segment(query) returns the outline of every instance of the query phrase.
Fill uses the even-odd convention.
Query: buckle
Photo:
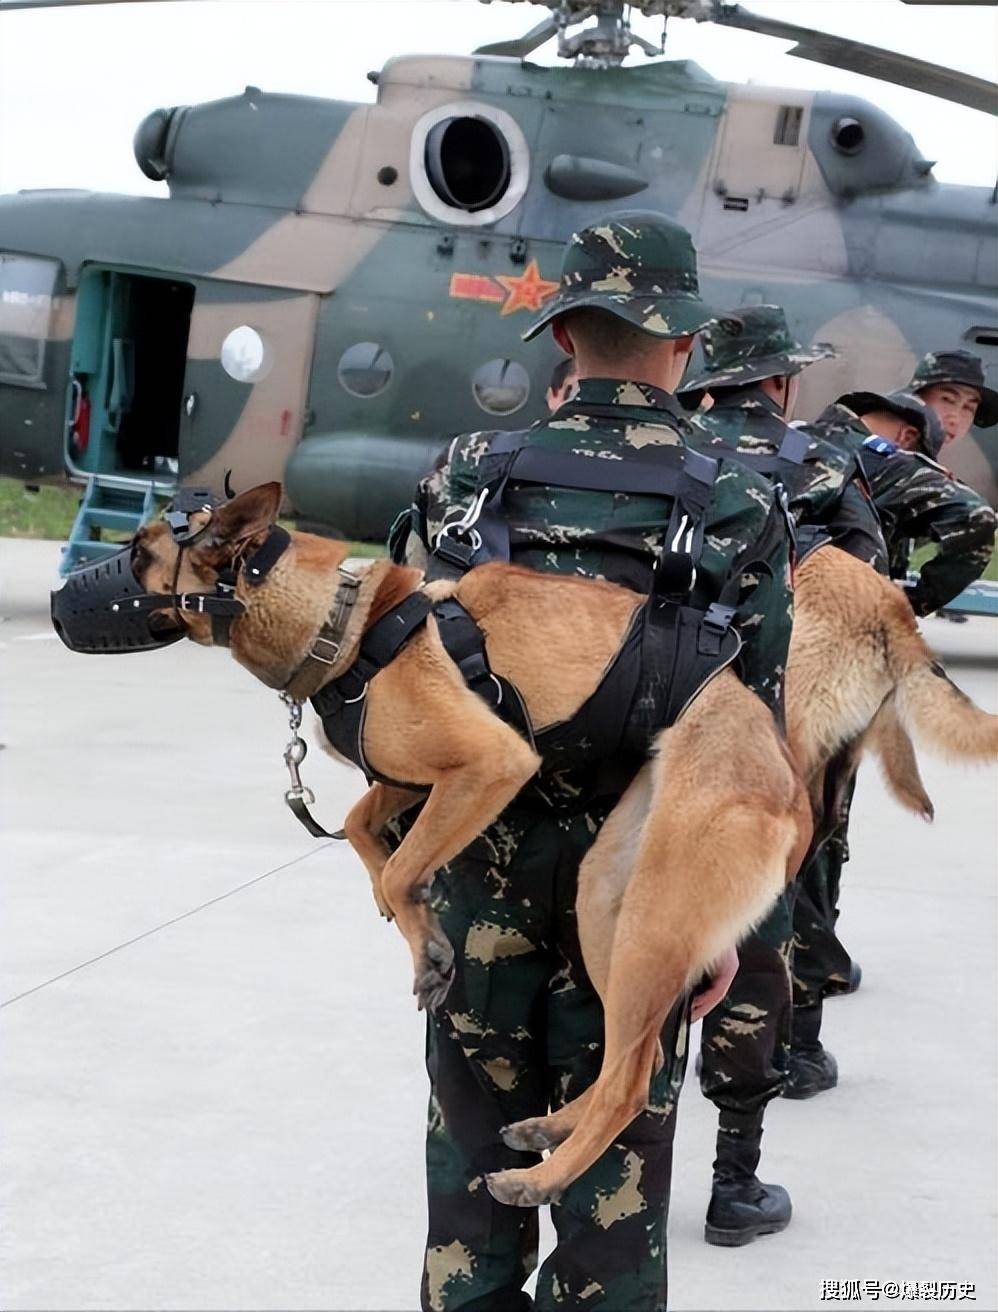
[[[467,543],[460,540],[453,534],[441,532],[432,553],[447,563],[455,566],[463,571],[469,568],[475,552],[481,544],[481,540],[477,532],[474,536],[479,538],[477,544],[473,542]]]
[[[736,613],[736,607],[728,606],[715,602],[710,604],[704,616],[703,625],[714,632],[723,634],[729,629]]]
[[[198,593],[192,594],[184,593],[179,595],[177,599],[179,603],[178,609],[185,611],[202,614],[206,613],[206,604],[207,596],[203,593]]]
[[[342,645],[332,639],[320,636],[315,641],[309,655],[313,659],[325,665],[333,665],[339,657]],[[318,649],[321,645],[331,649],[332,655],[327,657],[319,654]]]

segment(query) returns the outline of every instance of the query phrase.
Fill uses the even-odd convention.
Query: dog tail
[[[896,697],[899,715],[905,728],[914,732],[917,741],[949,759],[981,762],[998,759],[998,716],[986,712],[979,707],[950,680],[942,666],[919,638],[922,649],[921,658],[911,664],[898,683]]]
[[[930,822],[934,819],[934,808],[921,777],[915,750],[911,738],[899,719],[893,693],[882,704],[865,737],[863,746],[878,757],[884,780],[889,790],[899,804]]]

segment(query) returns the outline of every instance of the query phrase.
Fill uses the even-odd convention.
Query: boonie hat
[[[945,431],[935,411],[916,395],[906,391],[898,391],[884,394],[868,391],[862,391],[841,395],[837,403],[845,406],[859,416],[876,411],[885,411],[895,415],[918,430],[922,447],[927,454],[934,458],[939,454],[945,439]]]
[[[740,386],[772,377],[794,375],[816,361],[834,357],[837,353],[831,345],[818,342],[807,348],[791,334],[783,308],[775,305],[757,305],[722,314],[706,331],[701,339],[705,358],[704,369],[683,386],[681,393],[686,400],[694,392],[702,393],[719,387]]]
[[[559,291],[522,335],[527,342],[559,315],[571,309],[590,307],[606,310],[651,335],[667,340],[701,331],[715,316],[700,298],[696,251],[687,229],[661,213],[640,211],[620,211],[571,235],[563,259]]]
[[[974,388],[979,391],[981,399],[976,412],[974,422],[979,427],[990,427],[998,423],[998,392],[986,386],[983,364],[979,356],[964,350],[931,352],[922,357],[915,369],[909,389],[916,392],[937,384],[953,383]]]

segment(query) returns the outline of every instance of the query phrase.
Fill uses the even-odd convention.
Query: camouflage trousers
[[[794,912],[793,993],[794,1008],[809,1009],[820,1007],[824,997],[848,991],[852,959],[838,938],[836,928],[842,868],[849,858],[848,837],[848,820],[855,784],[854,779],[843,802],[838,824],[831,835],[806,865],[798,878],[798,893]]]
[[[662,1312],[666,1305],[666,1229],[676,1105],[685,1069],[688,1002],[678,1004],[662,1032],[665,1065],[652,1082],[649,1106],[551,1209],[558,1244],[539,1271],[535,1304],[521,1288],[537,1264],[538,1212],[494,1202],[483,1181],[487,1171],[532,1165],[540,1157],[506,1148],[500,1137],[501,1126],[554,1109],[582,1092],[599,1074],[603,1045],[603,1009],[582,964],[575,919],[576,870],[612,805],[613,798],[575,814],[512,808],[435,878],[431,897],[456,954],[456,975],[442,1011],[427,1021],[427,1066],[431,1087],[426,1154],[429,1226],[421,1305],[432,1312],[508,1312],[512,1309],[601,1309],[605,1312]]]
[[[781,1093],[787,1071],[791,1033],[792,1000],[790,978],[790,958],[793,945],[793,890],[792,886],[782,894],[765,920],[739,945],[739,967],[725,998],[702,1020],[700,1090],[719,1110],[719,1133],[734,1137],[755,1134],[767,1102]]]

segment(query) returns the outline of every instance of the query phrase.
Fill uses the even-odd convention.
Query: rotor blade
[[[558,33],[558,25],[551,17],[543,20],[528,32],[519,38],[488,44],[475,49],[473,53],[477,55],[493,55],[524,58]]]
[[[902,0],[902,3],[914,5],[931,5],[970,6],[993,6],[998,5],[998,0]]]
[[[798,43],[788,54],[886,81],[991,114],[998,114],[998,85],[987,80],[895,52],[754,14],[736,4],[720,6],[710,18],[716,23]]]
[[[0,0],[0,12],[55,7],[76,7],[81,5],[118,4],[124,3],[135,4],[157,2],[157,0]]]

